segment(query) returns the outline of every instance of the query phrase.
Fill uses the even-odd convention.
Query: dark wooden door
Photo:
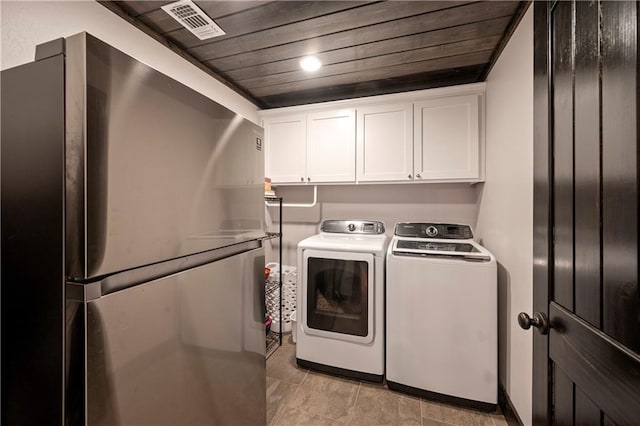
[[[534,274],[534,310],[546,314],[551,326],[548,334],[534,333],[534,423],[567,425],[640,424],[640,301],[638,257],[639,169],[638,128],[638,4],[634,1],[535,2],[535,23]]]

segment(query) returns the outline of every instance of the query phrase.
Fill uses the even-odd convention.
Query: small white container
[[[291,320],[290,319],[288,320],[283,316],[282,332],[283,334],[291,332],[292,326]],[[276,333],[280,333],[280,321],[278,316],[274,316],[272,320],[271,330]]]
[[[295,310],[291,313],[290,320],[291,320],[292,336],[293,342],[296,343],[297,337],[297,325],[296,312]]]

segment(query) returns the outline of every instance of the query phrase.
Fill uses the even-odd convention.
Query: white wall
[[[533,161],[533,7],[530,7],[488,77],[486,92],[486,181],[478,190],[480,202],[476,233],[484,245],[493,252],[499,263],[499,378],[522,421],[527,425],[532,423],[532,332],[520,329],[515,318],[520,311],[532,313]]]
[[[204,72],[93,0],[59,1],[15,1],[1,0],[0,5],[1,33],[1,68],[5,69],[29,62],[34,60],[35,46],[40,43],[86,31],[127,54],[143,62],[214,100],[255,123],[259,123],[256,106]]]

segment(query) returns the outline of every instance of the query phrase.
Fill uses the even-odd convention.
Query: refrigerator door
[[[264,282],[264,248],[259,248],[163,278],[111,293],[86,303],[86,425],[264,425],[266,421],[265,335],[263,303]],[[76,362],[72,367],[72,378],[74,369],[83,365]]]
[[[221,247],[264,236],[264,228],[262,128],[252,123],[206,97],[87,34],[83,33],[66,39],[66,164],[67,276],[72,280],[85,280],[140,266]]]

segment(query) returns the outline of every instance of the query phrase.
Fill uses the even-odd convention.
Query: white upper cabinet
[[[330,183],[338,182],[349,183],[355,182],[355,109],[345,109],[264,118],[263,124],[265,131],[265,175],[271,178],[273,184]]]
[[[264,112],[266,175],[276,184],[447,182],[481,182],[484,175],[484,143],[483,106],[485,84],[474,84],[343,101],[333,104],[334,109],[327,109],[331,104],[321,104],[287,108],[282,111],[270,110]]]
[[[273,183],[300,183],[306,181],[306,139],[307,135],[306,126],[306,116],[302,114],[288,116],[265,118],[263,122],[265,133],[265,175],[271,178]]]
[[[341,109],[339,110],[326,111],[308,114],[307,119],[307,181],[311,183],[334,182],[355,182],[355,109]]]
[[[416,179],[431,180],[480,180],[479,95],[474,94],[463,96],[453,96],[422,101],[414,103],[414,170]]]
[[[412,126],[413,105],[409,103],[402,103],[373,106],[365,106],[357,109],[357,178],[358,182],[383,181],[407,181],[413,179],[413,130]]]

